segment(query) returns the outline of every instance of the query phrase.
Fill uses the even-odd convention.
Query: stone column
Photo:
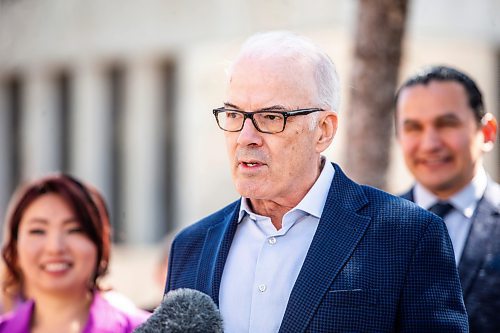
[[[165,200],[163,189],[165,169],[163,164],[166,148],[163,144],[163,127],[164,127],[162,114],[161,73],[155,63],[143,58],[129,64],[125,94],[126,98],[125,109],[125,135],[124,139],[125,147],[123,177],[124,201],[122,205],[125,211],[125,222],[127,240],[132,243],[144,243],[158,240],[161,236],[160,229],[161,225],[166,223],[166,218],[164,210]]]
[[[53,78],[47,73],[40,69],[35,69],[28,72],[26,78],[25,93],[23,97],[23,103],[24,107],[21,118],[21,134],[22,138],[21,147],[21,156],[22,170],[21,175],[22,179],[37,177],[50,172],[58,171],[61,166],[61,151],[62,143],[60,118],[58,115],[56,93]]]
[[[92,64],[80,64],[76,66],[72,90],[72,97],[73,103],[70,118],[71,147],[70,152],[70,172],[82,180],[90,183],[98,188],[107,200],[108,205],[112,205],[112,179],[111,175],[113,163],[112,158],[112,132],[113,121],[108,99],[109,89],[106,83],[106,78],[102,68]]]

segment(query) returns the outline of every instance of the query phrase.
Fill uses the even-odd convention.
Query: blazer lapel
[[[464,299],[467,296],[472,282],[477,274],[484,261],[488,251],[490,241],[499,241],[491,238],[494,230],[500,209],[499,204],[499,191],[495,192],[493,186],[488,184],[485,194],[479,202],[473,218],[471,229],[462,254],[458,269],[464,295]]]
[[[350,180],[344,175],[338,166],[335,165],[335,174],[319,224],[299,275],[292,290],[279,332],[300,332],[304,331],[326,292],[343,266],[348,260],[367,228],[371,220],[368,216],[357,215],[357,211],[368,202],[361,187]]]
[[[230,206],[223,220],[209,229],[206,236],[199,262],[198,268],[197,281],[196,285],[197,289],[211,296],[215,303],[219,306],[219,292],[220,284],[225,262],[227,258],[231,244],[237,228],[237,222],[240,203],[238,201],[234,206]]]

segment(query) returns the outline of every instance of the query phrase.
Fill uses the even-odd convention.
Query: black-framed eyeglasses
[[[228,109],[222,107],[213,110],[213,113],[216,119],[218,125],[222,130],[230,132],[238,132],[242,130],[246,119],[249,118],[257,130],[262,133],[275,134],[284,131],[286,124],[287,118],[293,116],[306,115],[314,112],[323,111],[325,109],[317,108],[309,108],[290,111],[276,111],[278,110],[247,112],[238,110]]]

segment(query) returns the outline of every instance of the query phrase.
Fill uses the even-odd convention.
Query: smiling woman
[[[122,309],[108,302],[103,295],[99,281],[107,272],[110,250],[110,223],[104,199],[96,189],[68,175],[58,174],[40,179],[20,187],[12,199],[5,222],[5,237],[2,253],[6,268],[3,284],[3,291],[8,295],[21,298],[23,302],[15,311],[7,314],[0,318],[0,333],[56,332],[93,333],[109,332],[128,333],[147,318],[148,313],[135,309],[131,311]]]

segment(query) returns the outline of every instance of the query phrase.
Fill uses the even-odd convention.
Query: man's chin
[[[421,181],[419,181],[422,185],[430,191],[436,194],[439,193],[443,193],[453,191],[454,185],[454,181],[452,180],[447,179],[443,177],[439,178],[435,177],[432,179],[428,179]]]
[[[253,199],[260,199],[263,195],[263,188],[265,184],[254,182],[240,182],[236,184],[236,189],[239,194],[243,197]]]

